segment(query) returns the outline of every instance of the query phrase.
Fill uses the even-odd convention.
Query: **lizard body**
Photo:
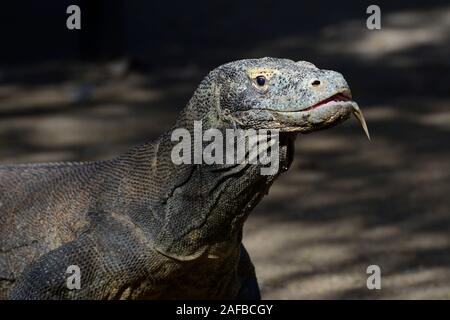
[[[280,129],[280,169],[273,175],[260,175],[260,165],[245,163],[234,165],[174,164],[171,160],[171,151],[174,145],[170,130],[153,142],[142,144],[111,160],[93,162],[19,165],[0,166],[0,298],[25,299],[141,299],[148,298],[171,299],[260,298],[253,265],[241,242],[243,225],[249,213],[260,201],[278,175],[289,168],[292,158],[295,135],[330,127],[346,119],[354,111],[366,129],[362,114],[351,98],[349,86],[338,72],[318,69],[309,62],[269,58],[236,61],[220,66],[209,73],[201,83],[185,108],[180,114],[174,127],[192,131],[194,121],[202,121],[204,128]],[[69,265],[77,265],[81,271],[81,289],[67,290],[66,271]]]

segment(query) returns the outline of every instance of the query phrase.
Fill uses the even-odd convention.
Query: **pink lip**
[[[315,104],[301,111],[308,111],[319,107],[329,102],[334,101],[350,101],[352,98],[351,94],[347,91],[345,91],[334,95]]]

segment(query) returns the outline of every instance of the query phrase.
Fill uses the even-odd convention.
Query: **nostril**
[[[315,81],[314,79],[311,83],[312,86],[318,86],[322,83],[320,81],[316,79]]]

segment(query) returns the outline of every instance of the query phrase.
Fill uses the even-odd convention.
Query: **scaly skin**
[[[96,162],[0,166],[0,298],[19,299],[124,299],[163,298],[174,299],[259,298],[259,291],[252,263],[241,243],[243,225],[249,213],[263,197],[276,177],[288,168],[292,160],[294,139],[297,133],[306,133],[332,126],[348,118],[352,112],[362,115],[351,100],[348,86],[341,74],[333,71],[321,70],[308,62],[269,58],[230,62],[212,71],[201,83],[174,126],[192,131],[194,120],[202,120],[203,128],[280,129],[280,169],[275,175],[260,175],[260,165],[246,163],[235,165],[174,165],[170,156],[174,144],[171,140],[171,131],[164,134],[156,141],[138,146],[112,160]],[[68,290],[66,286],[66,270],[69,265],[78,265],[81,270],[81,290]],[[316,106],[319,102],[340,93],[339,100]],[[266,77],[263,86],[256,80],[258,76]]]

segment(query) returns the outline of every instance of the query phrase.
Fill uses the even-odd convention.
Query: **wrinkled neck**
[[[160,137],[156,143],[146,145],[145,149],[137,148],[132,156],[132,168],[127,182],[122,189],[126,191],[132,190],[140,196],[131,204],[127,202],[125,207],[134,221],[144,229],[154,244],[156,250],[170,257],[181,260],[193,260],[205,254],[218,256],[225,255],[240,243],[243,225],[249,213],[265,195],[278,174],[268,176],[260,175],[260,166],[247,163],[225,164],[185,163],[177,164],[173,158],[173,149],[180,141],[173,141],[172,133],[177,129],[184,129],[192,140],[195,120],[201,122],[203,131],[212,128],[231,128],[230,124],[223,120],[215,95],[201,91],[196,93],[187,106],[180,114],[173,129]],[[194,148],[191,142],[191,153]]]

